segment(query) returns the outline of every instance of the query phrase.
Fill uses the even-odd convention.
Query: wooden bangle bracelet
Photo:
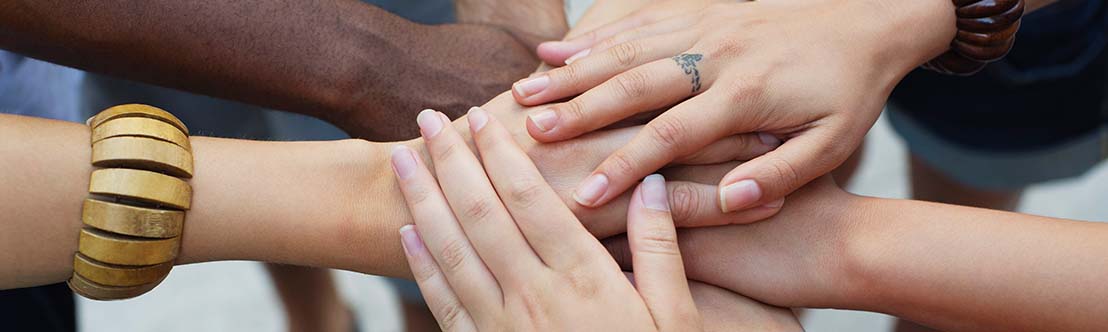
[[[126,104],[112,107],[101,112],[89,119],[88,123],[89,127],[94,129],[110,120],[121,118],[140,117],[153,119],[166,122],[181,130],[186,136],[189,132],[186,126],[178,118],[167,112],[159,108],[147,105],[139,104]]]
[[[158,172],[181,178],[191,178],[193,173],[193,162],[191,153],[183,147],[164,141],[142,137],[114,137],[94,143],[92,147],[92,165],[99,167],[110,167],[138,169]]]
[[[139,286],[156,282],[162,279],[165,275],[169,273],[173,266],[173,262],[168,262],[155,265],[145,266],[123,266],[106,264],[87,257],[79,253],[74,255],[74,272],[88,280],[98,284],[117,287]]]
[[[151,290],[161,283],[161,279],[151,283],[137,286],[117,287],[98,284],[74,273],[68,282],[69,287],[77,294],[90,299],[97,300],[116,300],[132,298],[145,293]]]
[[[958,30],[950,50],[926,63],[923,68],[946,74],[965,76],[974,74],[982,69],[989,63],[1002,59],[1010,50],[1014,43],[1016,33],[1019,29],[1025,6],[1023,0],[953,0],[957,16],[956,25]]]
[[[166,122],[149,118],[135,117],[129,118],[119,118],[108,121],[93,129],[91,141],[94,144],[108,138],[124,136],[134,136],[151,138],[173,143],[187,150],[191,151],[191,145],[188,136],[178,128]]]
[[[192,191],[190,185],[182,179],[150,171],[118,168],[99,169],[92,172],[89,188],[89,193],[119,197],[128,198],[179,209],[186,210],[190,208]]]
[[[82,213],[83,224],[108,232],[138,237],[157,238],[171,238],[181,235],[185,215],[183,211],[153,209],[114,203],[88,198],[84,202]]]
[[[176,258],[180,243],[180,237],[165,239],[147,239],[113,234],[89,228],[83,228],[80,234],[78,252],[86,257],[109,264],[120,265],[142,266],[155,265],[172,261]]]

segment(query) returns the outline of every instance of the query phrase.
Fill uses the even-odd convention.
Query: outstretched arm
[[[513,81],[530,73],[536,61],[531,51],[506,30],[489,25],[458,24],[434,26],[416,24],[356,0],[239,0],[231,1],[171,0],[83,1],[33,0],[0,2],[0,48],[81,69],[319,117],[335,124],[356,137],[379,140],[392,140],[416,137],[416,127],[408,121],[421,108],[432,107],[460,116],[469,106],[480,104],[506,90]]]
[[[193,207],[186,216],[180,264],[218,260],[251,260],[345,269],[378,275],[401,276],[409,275],[396,234],[400,227],[411,222],[386,157],[394,144],[406,144],[429,161],[421,140],[378,143],[356,140],[325,142],[262,142],[194,137],[195,177],[190,180],[193,187]],[[0,281],[0,289],[46,284],[65,280],[72,269],[72,255],[76,248],[82,201],[87,194],[90,169],[89,130],[82,125],[0,114],[0,214]],[[505,93],[483,106],[507,126],[554,188],[591,232],[602,237],[624,232],[628,196],[602,209],[588,209],[572,203],[570,188],[608,153],[631,137],[638,128],[618,129],[563,144],[538,144],[523,133],[524,111]],[[744,215],[723,216],[710,202],[695,199],[712,196],[713,188],[673,178],[668,184],[676,223],[683,228],[714,224],[737,218],[755,221],[777,212],[771,209]],[[729,160],[762,151],[756,139],[741,140],[752,145],[729,146],[705,160]],[[469,134],[463,118],[454,123],[465,136]]]
[[[837,188],[829,178],[820,179],[794,194],[778,216],[757,224],[683,230],[680,240],[690,278],[725,287],[764,302],[781,306],[822,307],[876,311],[903,317],[944,331],[1098,331],[1108,322],[1108,285],[1103,281],[1108,272],[1108,224],[1066,220],[1006,212],[906,200],[891,200],[853,196]],[[613,248],[621,248],[621,244],[611,243]]]

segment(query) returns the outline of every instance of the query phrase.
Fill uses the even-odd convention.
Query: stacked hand
[[[879,0],[823,0],[799,2],[665,1],[575,39],[541,45],[539,53],[549,63],[565,62],[566,66],[515,83],[512,93],[522,105],[538,105],[573,96],[569,101],[538,108],[530,113],[526,129],[539,142],[554,142],[570,139],[631,117],[661,109],[669,109],[652,120],[633,139],[605,160],[576,190],[575,199],[584,206],[597,207],[615,198],[643,177],[679,159],[753,138],[780,148],[735,167],[719,183],[719,196],[724,212],[781,205],[784,196],[842,163],[856,147],[878,116],[894,84],[913,67],[941,51],[954,33],[951,27],[939,26],[920,29],[948,29],[937,33],[921,33],[907,43],[899,26],[918,18],[895,14],[916,8],[896,8]],[[920,1],[909,6],[950,6],[949,2]],[[885,17],[876,25],[867,17]],[[953,13],[953,9],[921,12]]]
[[[567,206],[557,203],[560,198],[498,120],[479,108],[472,110],[467,118],[480,160],[469,149],[465,141],[442,114],[428,110],[420,114],[419,123],[438,176],[438,182],[411,149],[401,146],[393,152],[393,167],[416,224],[400,230],[410,266],[441,326],[448,331],[503,330],[640,330],[689,331],[702,329],[701,317],[686,282],[664,182],[661,176],[651,176],[633,193],[627,214],[633,265],[640,271],[633,285],[599,243],[583,226]],[[724,322],[724,328],[751,326],[798,329],[795,319],[778,308],[769,315]],[[716,287],[697,286],[703,298],[718,300],[729,296]],[[737,305],[762,308],[749,302],[733,302],[725,306],[713,306],[714,310],[735,310]]]

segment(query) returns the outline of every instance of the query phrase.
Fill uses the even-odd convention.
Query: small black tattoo
[[[700,74],[697,68],[697,62],[703,59],[702,54],[689,54],[685,53],[673,57],[672,59],[681,67],[686,75],[691,75],[692,93],[698,92],[701,88]]]

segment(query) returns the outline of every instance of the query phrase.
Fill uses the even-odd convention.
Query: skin
[[[5,1],[0,6],[0,48],[76,68],[317,117],[329,121],[355,137],[378,140],[412,139],[418,130],[408,120],[420,109],[431,106],[457,116],[473,105],[483,103],[508,88],[511,82],[534,71],[534,54],[509,31],[489,24],[497,17],[474,24],[421,25],[404,20],[381,9],[355,0],[247,0],[225,1],[184,0],[130,0],[107,3],[82,1]],[[551,14],[523,11],[556,23],[564,14],[560,10]],[[556,32],[564,23],[547,29]]]
[[[193,209],[188,213],[179,264],[218,260],[254,260],[294,265],[332,267],[379,275],[407,277],[408,273],[395,231],[411,221],[386,158],[394,145],[407,145],[429,159],[420,140],[375,143],[359,140],[324,142],[265,142],[193,137],[193,145],[196,175],[190,182],[193,188]],[[0,166],[7,171],[0,174],[3,191],[0,201],[0,215],[8,216],[0,227],[1,265],[17,267],[0,271],[0,287],[7,289],[66,281],[77,242],[81,201],[87,195],[90,151],[87,126],[4,114],[0,119],[0,140],[19,143],[0,145]],[[571,186],[607,154],[632,136],[636,128],[619,129],[563,144],[538,144],[522,132],[523,110],[506,93],[482,106],[507,126],[550,183],[590,231],[602,237],[625,232],[627,195],[609,208],[589,209],[571,203]],[[777,210],[769,209],[742,214],[722,215],[712,203],[710,187],[673,178],[668,184],[675,222],[681,227],[725,224],[735,220],[766,218]],[[727,161],[745,152],[733,151],[714,158]],[[458,129],[468,136],[463,122]],[[44,240],[57,246],[40,246]],[[314,227],[302,227],[309,220]],[[38,233],[40,237],[19,236]]]
[[[695,152],[720,137],[740,133],[761,133],[765,142],[785,142],[778,150],[738,166],[719,183],[721,206],[726,212],[770,204],[843,163],[858,145],[879,114],[893,86],[911,70],[947,49],[955,33],[953,4],[947,0],[906,1],[896,0],[824,0],[803,2],[665,1],[643,8],[628,17],[566,41],[540,45],[539,55],[550,64],[571,64],[518,82],[512,90],[518,102],[530,106],[571,98],[533,113],[527,129],[539,142],[563,141],[641,113],[662,109],[666,111],[649,121],[644,131],[600,165],[576,191],[577,200],[585,206],[599,206],[672,159]],[[1035,1],[1031,8],[1039,8],[1050,1]]]
[[[469,152],[466,141],[449,125],[441,113],[426,110],[417,118],[436,170],[438,181],[409,148],[394,149],[391,162],[416,224],[399,230],[410,265],[424,295],[444,331],[545,330],[605,330],[618,329],[672,331],[702,330],[702,320],[693,302],[683,270],[675,231],[665,195],[665,181],[659,175],[648,178],[632,196],[628,214],[628,229],[635,264],[641,275],[633,286],[601,245],[582,225],[565,204],[545,204],[561,200],[524,153],[516,146],[507,130],[480,108],[470,110],[468,120],[477,151]]]
[[[254,260],[294,265],[339,268],[372,274],[411,277],[396,235],[401,226],[413,223],[387,157],[399,145],[411,150],[427,165],[431,158],[421,139],[406,142],[374,143],[358,140],[323,142],[268,142],[192,137],[196,175],[190,182],[193,188],[193,207],[187,215],[178,264],[225,260]],[[0,167],[12,171],[0,173],[0,215],[7,215],[0,227],[0,265],[13,267],[0,272],[0,289],[34,286],[65,281],[72,272],[72,254],[76,250],[81,202],[88,192],[89,129],[79,124],[0,114],[0,139],[20,144],[0,144]],[[629,137],[636,128],[621,129],[577,144],[538,144],[523,133],[509,130],[503,134],[514,138],[535,162],[537,169],[570,207],[569,185]],[[694,283],[691,287],[694,297],[705,300],[704,317],[708,330],[729,330],[759,326],[784,331],[799,331],[799,325],[787,310],[769,307],[717,287]],[[717,223],[726,218],[713,206],[686,199],[710,193],[710,186],[672,180],[667,186],[672,211],[678,225],[691,225],[695,222]],[[628,198],[606,210],[572,210],[590,232],[620,233],[625,227]],[[521,111],[506,94],[484,106],[500,122],[522,124]],[[454,125],[465,139],[469,138],[464,122]],[[764,211],[749,218],[762,218],[776,211]]]
[[[828,176],[817,180],[789,197],[789,203],[773,218],[757,224],[680,230],[679,239],[689,278],[724,287],[770,304],[794,307],[834,308],[884,312],[945,331],[1048,331],[1098,331],[1106,322],[1104,297],[1108,295],[1108,287],[1100,277],[1108,273],[1108,224],[1067,220],[917,201],[870,198],[851,195],[836,187]],[[618,262],[627,262],[624,239],[607,242]],[[698,172],[705,182],[720,174]],[[687,171],[677,169],[668,174],[676,177]]]

